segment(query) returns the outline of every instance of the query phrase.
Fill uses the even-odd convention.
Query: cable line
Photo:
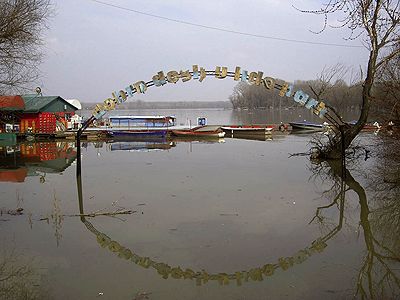
[[[332,43],[317,42],[302,40],[283,38],[276,37],[272,36],[268,36],[259,34],[255,34],[243,32],[217,27],[200,24],[171,18],[153,14],[144,12],[129,8],[109,3],[98,0],[88,0],[102,5],[127,11],[132,12],[150,17],[156,18],[173,22],[186,25],[213,30],[235,34],[253,37],[280,41],[297,43],[306,44],[328,46],[340,47],[351,48],[364,48],[364,46],[358,45],[351,45]]]

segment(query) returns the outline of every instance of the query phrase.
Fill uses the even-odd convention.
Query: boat
[[[298,130],[311,132],[318,131],[323,131],[325,127],[325,125],[323,124],[319,124],[306,121],[301,121],[299,122],[289,122],[290,126],[292,127],[292,131],[296,131]]]
[[[362,130],[365,131],[371,131],[380,130],[382,126],[377,122],[373,122],[375,123],[367,123],[363,126]],[[358,122],[354,120],[350,122],[347,124],[353,125],[353,126]]]
[[[274,128],[274,126],[259,125],[231,125],[227,126],[222,126],[221,128],[224,132],[233,136],[234,135],[238,135],[243,134],[247,135],[258,134],[256,135],[263,134],[271,134]]]
[[[176,126],[176,118],[173,116],[135,116],[128,115],[124,116],[110,116],[107,125],[105,129],[110,137],[118,137],[135,136],[133,137],[152,136],[150,137],[158,136],[162,137],[167,135],[168,128]]]
[[[204,126],[198,126],[190,129],[176,130],[171,130],[171,135],[175,136],[184,137],[205,137],[203,138],[212,137],[216,137],[220,138],[224,137],[225,133],[221,128],[220,126],[213,126],[208,125]]]

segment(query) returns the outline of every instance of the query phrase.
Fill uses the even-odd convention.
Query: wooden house
[[[51,96],[29,95],[22,95],[25,104],[25,108],[21,116],[20,125],[20,132],[45,133],[54,133],[57,131],[63,131],[67,128],[67,123],[74,114],[77,109],[76,107],[68,102],[60,96]]]

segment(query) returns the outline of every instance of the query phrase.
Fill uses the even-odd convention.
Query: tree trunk
[[[344,155],[343,151],[349,147],[354,139],[359,133],[367,122],[371,103],[372,95],[371,96],[376,70],[377,52],[375,47],[373,45],[370,53],[366,77],[363,83],[362,99],[362,103],[361,112],[358,120],[356,124],[347,126],[344,130],[340,138],[335,141],[327,152],[322,154],[323,157],[329,159],[339,159],[343,155]]]

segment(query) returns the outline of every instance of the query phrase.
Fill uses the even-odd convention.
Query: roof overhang
[[[24,110],[25,108],[25,103],[22,97],[18,95],[14,96],[0,96],[0,110],[9,111],[15,111]]]

